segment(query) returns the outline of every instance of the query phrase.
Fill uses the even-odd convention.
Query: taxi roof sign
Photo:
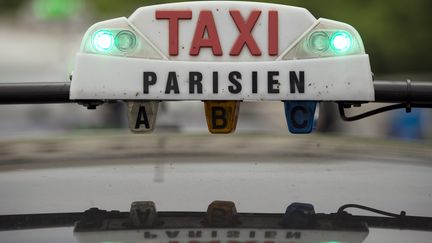
[[[373,101],[375,97],[369,58],[365,51],[360,35],[353,27],[343,23],[326,19],[316,19],[306,9],[283,5],[263,3],[219,1],[205,1],[157,5],[139,8],[128,18],[119,18],[97,23],[90,28],[84,36],[77,58],[70,93],[70,100],[121,100],[129,103],[129,120],[131,131],[145,133],[153,131],[157,107],[154,102],[191,100],[204,101],[209,129],[213,133],[230,133],[235,131],[240,101],[281,101],[298,103],[285,103],[290,131],[296,133],[307,133],[311,132],[316,101],[343,101],[364,102]],[[218,104],[224,104],[224,111],[219,114],[211,111]],[[148,119],[148,126],[137,127],[139,117]],[[145,108],[152,108],[150,114],[137,114]],[[222,129],[216,122],[227,121],[227,126]],[[297,110],[294,105],[304,107]]]
[[[249,101],[272,100],[316,100],[321,101],[346,100],[373,101],[374,93],[369,58],[364,52],[362,41],[356,30],[350,26],[339,22],[323,19],[316,20],[306,9],[282,5],[245,2],[194,2],[159,5],[139,8],[130,18],[119,18],[94,24],[85,34],[77,61],[71,88],[71,99],[78,100],[91,99],[114,100],[240,100]],[[298,87],[291,87],[293,82]]]

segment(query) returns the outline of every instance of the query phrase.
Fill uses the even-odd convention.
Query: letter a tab
[[[130,130],[134,133],[152,133],[155,127],[156,119],[158,110],[159,102],[157,101],[127,101],[128,109],[128,120]]]
[[[211,133],[216,134],[226,134],[233,133],[236,129],[239,111],[240,103],[239,101],[205,101],[205,111],[208,128]]]

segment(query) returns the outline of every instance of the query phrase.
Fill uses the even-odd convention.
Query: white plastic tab
[[[129,127],[132,132],[137,133],[152,133],[155,127],[158,108],[159,102],[155,101],[145,102],[147,101],[127,101],[128,109],[128,115]]]

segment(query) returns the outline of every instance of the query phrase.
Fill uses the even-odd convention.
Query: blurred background
[[[0,82],[47,82],[66,81],[73,69],[75,53],[79,50],[82,36],[89,26],[98,21],[123,16],[129,16],[140,6],[176,1],[149,1],[131,0],[125,1],[101,0],[0,0]],[[409,79],[421,81],[432,80],[432,47],[430,43],[432,36],[430,29],[432,1],[426,0],[402,1],[367,0],[347,1],[293,0],[289,1],[266,1],[308,8],[316,18],[322,17],[341,21],[353,25],[362,36],[367,52],[370,56],[375,78],[379,80],[400,80]],[[126,111],[123,104],[105,105],[94,111],[88,111],[83,107],[73,104],[59,104],[57,105],[24,105],[0,106],[0,138],[39,136],[80,132],[113,130],[127,133]],[[431,139],[432,131],[428,126],[432,118],[432,113],[427,110],[416,110],[407,115],[403,110],[390,112],[353,123],[345,123],[340,120],[334,104],[321,104],[320,109],[320,119],[317,125],[319,132],[355,136],[415,140]],[[158,114],[157,132],[168,132],[172,131],[206,133],[207,129],[202,102],[166,102]],[[282,102],[267,102],[265,103],[242,103],[237,132],[270,132],[288,135]],[[368,105],[354,111],[359,112],[376,107],[375,105]]]

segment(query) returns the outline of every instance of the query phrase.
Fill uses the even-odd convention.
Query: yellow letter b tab
[[[205,101],[205,111],[208,128],[211,133],[216,134],[226,134],[233,133],[236,129],[239,111],[240,103],[239,101]]]
[[[156,119],[158,109],[159,101],[130,101],[127,103],[128,107],[128,113],[129,127],[132,132],[137,133],[152,133],[155,127]]]

